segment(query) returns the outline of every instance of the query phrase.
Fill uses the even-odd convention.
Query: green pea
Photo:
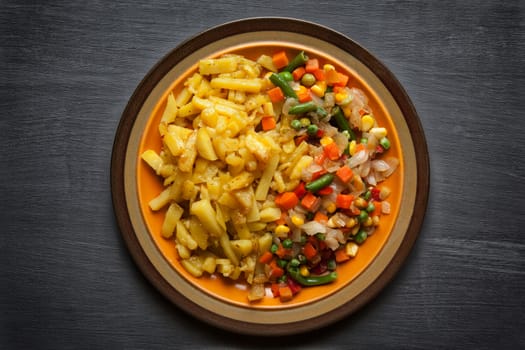
[[[301,79],[301,82],[304,86],[309,87],[315,84],[316,80],[315,76],[314,75],[310,73],[307,73],[303,75]]]
[[[361,244],[366,240],[368,236],[366,231],[362,230],[361,230],[354,236],[354,240],[357,244]]]
[[[307,131],[308,135],[313,136],[317,135],[318,129],[317,125],[313,124],[311,124],[307,127]]]
[[[375,209],[375,205],[371,202],[370,202],[367,207],[366,210],[369,213],[373,212]]]
[[[282,246],[287,249],[292,248],[293,242],[291,239],[288,238],[283,241],[282,242]]]
[[[289,265],[293,267],[297,267],[300,266],[301,263],[300,262],[297,258],[294,258],[290,260]]]
[[[285,268],[287,266],[288,262],[287,260],[283,259],[278,259],[277,261],[277,265],[282,268]]]
[[[290,122],[290,125],[293,129],[298,130],[302,128],[302,125],[300,121],[296,119],[295,119]]]
[[[365,222],[368,218],[368,212],[365,210],[361,210],[359,216],[359,221],[361,222]]]

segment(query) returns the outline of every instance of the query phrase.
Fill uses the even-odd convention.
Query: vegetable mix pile
[[[235,280],[242,279],[251,286],[246,298],[251,302],[267,297],[279,298],[282,303],[289,302],[302,288],[331,283],[337,279],[337,265],[351,261],[380,224],[382,216],[390,213],[389,188],[381,183],[398,168],[399,160],[389,154],[391,144],[387,129],[378,123],[363,91],[352,86],[352,78],[329,63],[305,53],[278,50],[253,61],[241,55],[229,54],[199,61],[199,71],[188,78],[181,91],[169,94],[159,127],[163,143],[162,151],[147,150],[141,156],[164,181],[165,190],[148,203],[152,210],[167,209],[161,233],[165,239],[173,240],[182,266],[196,278],[206,274],[217,274]]]

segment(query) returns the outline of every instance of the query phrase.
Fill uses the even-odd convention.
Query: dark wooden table
[[[0,349],[124,348],[133,349],[268,348],[409,348],[516,349],[525,347],[525,168],[523,157],[525,150],[525,3],[521,1],[380,1],[276,2],[259,4],[231,1],[160,1],[110,2],[60,1],[44,2],[3,0],[0,4],[0,195]],[[114,218],[110,190],[110,159],[115,132],[123,109],[140,80],[161,57],[184,40],[212,26],[244,17],[282,15],[295,17],[331,27],[364,45],[394,72],[414,102],[426,134],[431,164],[431,188],[428,210],[421,234],[402,270],[372,303],[337,324],[306,335],[271,339],[234,335],[201,323],[166,301],[139,272],[124,245]]]

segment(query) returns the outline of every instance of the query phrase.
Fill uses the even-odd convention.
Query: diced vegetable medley
[[[329,63],[304,52],[277,51],[261,55],[255,61],[234,53],[201,60],[197,71],[186,79],[182,88],[170,93],[158,128],[162,142],[162,150],[147,150],[140,156],[163,180],[164,190],[148,203],[152,211],[167,210],[160,234],[175,245],[180,264],[192,275],[214,274],[235,280],[242,280],[251,286],[246,298],[251,302],[267,297],[279,298],[283,302],[289,302],[303,288],[330,283],[337,279],[338,264],[348,264],[381,222],[381,217],[390,213],[389,188],[380,183],[397,169],[398,159],[388,155],[391,144],[387,129],[378,123],[363,91],[352,86],[352,78]]]

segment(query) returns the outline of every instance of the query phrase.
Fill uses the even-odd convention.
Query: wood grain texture
[[[282,348],[421,348],[512,349],[525,347],[525,238],[525,215],[524,109],[525,4],[521,1],[425,2],[411,1],[353,2],[268,2],[247,6],[232,0],[220,2],[208,1],[96,2],[54,1],[47,4],[22,1],[0,2],[0,111],[0,191],[3,200],[0,209],[0,348],[128,348],[230,348],[256,348],[274,346]],[[304,337],[271,339],[237,336],[209,327],[169,304],[142,276],[130,258],[116,226],[111,203],[109,171],[112,145],[120,115],[139,81],[162,56],[184,40],[214,25],[244,17],[289,15],[329,26],[364,45],[390,68],[408,92],[420,116],[428,143],[431,165],[430,202],[421,235],[403,269],[375,301],[350,318]]]

